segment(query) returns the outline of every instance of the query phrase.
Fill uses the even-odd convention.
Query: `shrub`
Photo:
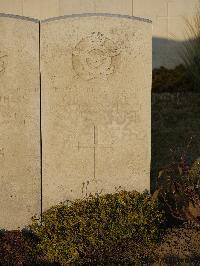
[[[30,233],[23,230],[21,231],[16,231],[18,230],[12,231],[0,230],[0,265],[32,265],[36,260],[37,254],[35,253],[36,241],[35,236]]]
[[[159,240],[162,232],[161,226],[164,220],[164,214],[159,209],[158,203],[151,200],[150,196],[147,191],[141,194],[135,191],[131,192],[121,191],[117,193],[98,196],[90,195],[87,199],[77,200],[73,202],[63,203],[52,208],[43,213],[43,221],[41,225],[35,218],[30,227],[40,240],[38,247],[39,251],[44,253],[51,262],[58,262],[62,265],[73,263],[88,264],[92,263],[96,265],[99,263],[127,263],[142,262],[153,259],[154,247]]]
[[[152,81],[152,92],[158,93],[169,92],[176,92],[193,91],[194,89],[193,82],[192,84],[192,80],[188,75],[186,67],[184,65],[181,65],[177,66],[173,69],[168,69],[164,67],[162,67],[153,70]]]
[[[188,222],[196,226],[200,226],[200,221],[197,216],[200,216],[200,161],[198,158],[195,162],[190,168],[186,160],[186,152],[184,152],[178,160],[175,156],[173,162],[162,169],[159,173],[157,181],[157,188],[153,195],[153,198],[159,199],[165,210],[169,219],[173,217],[176,220],[184,222]],[[189,147],[190,143],[189,143],[187,148]]]
[[[180,55],[186,67],[186,69],[192,81],[195,88],[199,91],[200,87],[200,1],[199,3],[199,7],[196,12],[194,16],[193,20],[190,20],[186,19],[186,33],[187,41],[184,43],[182,51],[181,50]]]

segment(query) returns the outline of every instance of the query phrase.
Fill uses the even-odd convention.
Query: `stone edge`
[[[152,21],[148,19],[138,17],[134,16],[126,15],[115,14],[105,13],[83,13],[81,14],[77,14],[67,15],[55,17],[50,18],[42,20],[41,21],[42,23],[54,21],[64,19],[70,18],[83,17],[91,17],[95,16],[100,17],[109,17],[124,18],[128,19],[141,21],[149,23],[153,24],[152,23]]]
[[[11,18],[23,20],[30,21],[35,23],[39,23],[41,21],[39,20],[34,18],[23,16],[11,14],[0,13],[0,18],[3,17]]]
[[[29,17],[18,15],[2,13],[0,13],[0,17],[6,17],[11,18],[24,20],[33,22],[38,23],[42,22],[42,23],[54,21],[63,19],[81,17],[95,17],[93,16],[102,17],[109,17],[124,18],[128,19],[141,21],[149,23],[152,23],[152,21],[148,19],[138,17],[134,16],[124,15],[117,14],[101,13],[87,13],[77,14],[67,15],[55,17],[50,18],[42,20],[37,19]]]

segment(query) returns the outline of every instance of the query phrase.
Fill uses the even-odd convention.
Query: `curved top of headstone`
[[[95,17],[93,16],[102,17],[109,17],[124,18],[128,19],[141,21],[143,22],[152,23],[152,21],[151,20],[139,17],[126,15],[115,14],[105,13],[83,13],[81,14],[77,14],[67,15],[55,17],[50,18],[42,20],[40,21],[43,22],[48,22],[58,20],[71,18],[80,17]]]
[[[52,17],[47,19],[41,20],[35,18],[18,15],[2,13],[0,13],[0,17],[5,17],[12,18],[16,19],[29,21],[37,23],[42,22],[46,22],[58,20],[70,18],[79,17],[88,17],[93,16],[106,17],[111,17],[124,18],[128,19],[137,20],[149,23],[152,23],[152,21],[148,19],[134,16],[124,15],[117,14],[103,13],[88,13],[76,14],[60,16],[56,17]]]
[[[24,16],[16,15],[12,14],[0,13],[0,17],[4,17],[17,19],[22,20],[31,21],[32,22],[39,23],[40,20],[33,18]]]

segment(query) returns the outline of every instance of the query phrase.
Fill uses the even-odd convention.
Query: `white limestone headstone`
[[[0,209],[0,228],[9,229],[14,229],[21,228],[28,224],[32,215],[40,212],[40,129],[40,91],[39,68],[39,21],[17,16],[0,14]]]
[[[44,209],[67,199],[79,198],[88,193],[102,192],[103,193],[112,192],[121,185],[122,189],[143,191],[150,188],[151,112],[152,33],[152,26],[150,21],[138,18],[125,16],[100,14],[89,14],[69,16],[46,20],[41,23],[41,62],[42,84],[42,130],[43,152],[43,203]]]

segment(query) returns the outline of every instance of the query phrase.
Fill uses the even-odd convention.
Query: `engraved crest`
[[[78,43],[73,51],[72,56],[72,64],[75,71],[80,77],[86,80],[89,80],[97,78],[106,79],[114,72],[115,68],[114,61],[113,59],[120,54],[120,50],[115,43],[111,40],[105,37],[102,33],[98,32],[93,32],[91,35],[83,39]]]

